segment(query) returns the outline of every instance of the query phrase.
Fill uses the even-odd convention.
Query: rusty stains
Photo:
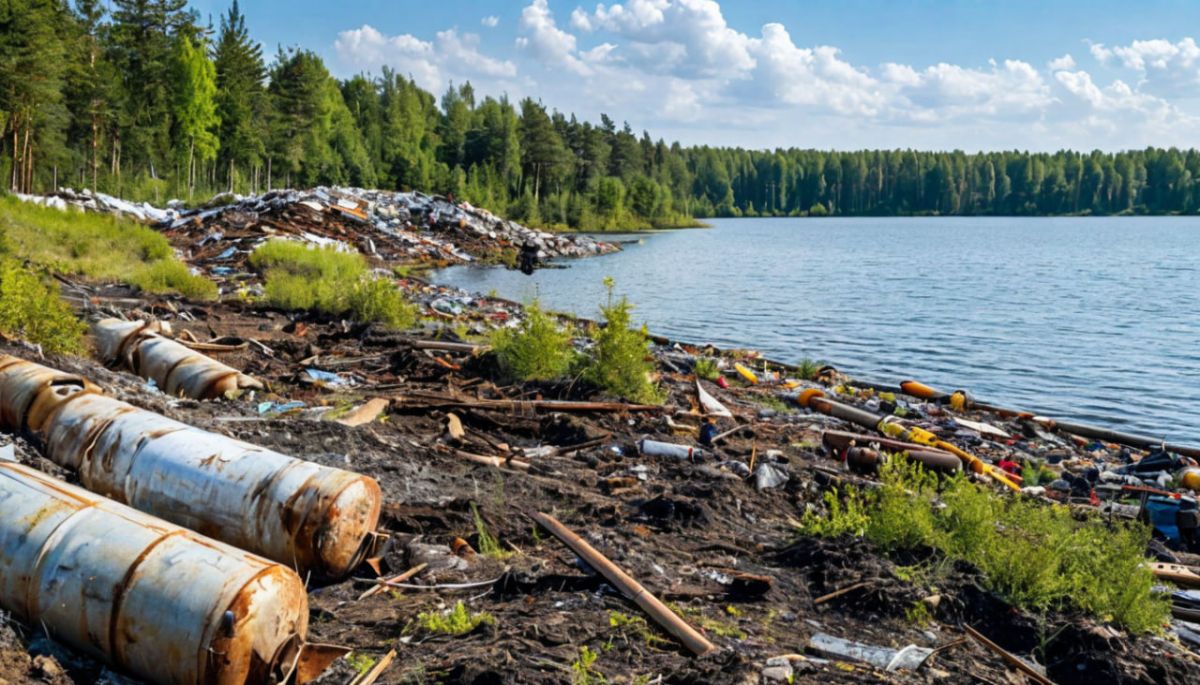
[[[195,399],[214,399],[236,389],[260,389],[264,387],[260,381],[163,335],[170,332],[169,326],[155,322],[129,322],[116,319],[104,319],[93,326],[98,351],[106,363],[123,365],[141,377],[154,381],[161,390],[169,395],[189,397]]]
[[[152,514],[280,562],[328,577],[344,576],[360,561],[363,542],[376,529],[381,509],[382,491],[373,479],[344,470],[319,465],[196,428],[132,406],[93,390],[59,395],[54,370],[24,361],[0,367],[0,411],[14,411],[17,421],[26,421],[6,401],[10,385],[25,389],[27,378],[44,379],[25,392],[31,404],[45,394],[58,398],[33,435],[43,444],[47,456],[58,464],[76,470],[86,488]],[[21,370],[17,376],[5,374],[5,368]]]

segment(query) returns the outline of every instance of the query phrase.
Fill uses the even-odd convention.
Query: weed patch
[[[434,611],[430,612],[421,612],[417,618],[419,624],[426,632],[445,635],[458,636],[472,632],[482,625],[486,624],[490,625],[495,623],[495,618],[488,612],[471,613],[462,601],[458,601],[452,609],[447,612]]]
[[[606,678],[600,673],[594,669],[594,665],[600,654],[583,645],[579,650],[579,656],[571,665],[573,685],[596,685],[607,682]]]
[[[64,211],[25,203],[12,197],[0,198],[0,229],[5,232],[14,255],[52,271],[102,280],[124,282],[151,293],[176,292],[195,299],[214,299],[217,295],[216,286],[206,278],[191,274],[186,266],[175,258],[173,251],[163,236],[147,226],[125,219],[73,210]]]
[[[397,328],[413,326],[417,318],[417,310],[390,281],[370,275],[364,258],[358,253],[342,252],[332,247],[312,247],[295,241],[271,240],[258,247],[250,257],[250,264],[265,274],[264,299],[268,304],[285,309],[318,311],[339,316],[349,316],[360,321],[380,323]]]
[[[1141,523],[1107,522],[1093,515],[1077,521],[1068,508],[997,494],[974,485],[963,475],[941,481],[918,466],[894,459],[881,468],[881,487],[868,493],[851,487],[826,493],[827,514],[807,513],[801,523],[807,533],[820,536],[861,535],[887,550],[932,548],[952,559],[966,560],[982,571],[992,589],[1015,605],[1038,612],[1074,607],[1105,621],[1115,622],[1135,634],[1158,630],[1170,614],[1168,602],[1150,592],[1155,579],[1144,564],[1150,529]]]
[[[0,257],[0,331],[8,336],[22,338],[29,342],[41,346],[46,353],[61,354],[68,353],[77,354],[82,351],[82,339],[87,327],[76,318],[68,305],[60,299],[58,285],[28,269],[16,260],[8,257]]]
[[[513,553],[502,547],[497,539],[490,534],[480,514],[476,505],[472,501],[471,508],[473,519],[477,534],[478,540],[479,552],[485,556],[493,559],[502,560],[509,558]]]
[[[711,381],[716,381],[719,376],[720,372],[716,361],[710,358],[698,358],[694,367],[694,371],[697,377],[703,379]]]

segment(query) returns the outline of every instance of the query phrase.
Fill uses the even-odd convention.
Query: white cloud
[[[1076,65],[1074,58],[1069,54],[1065,54],[1062,56],[1052,60],[1048,63],[1048,68],[1053,71],[1074,69]]]
[[[359,28],[340,32],[334,46],[338,58],[355,69],[376,69],[387,66],[403,74],[409,74],[422,87],[439,92],[448,80],[489,79],[511,79],[517,75],[517,67],[513,62],[489,57],[479,50],[479,36],[471,33],[460,34],[454,28],[436,33],[433,41],[425,41],[409,34],[388,36],[371,26],[365,24]]]
[[[492,15],[493,16],[488,16],[481,19],[481,24],[488,28],[494,28],[498,26],[499,22],[499,17]]]
[[[1139,79],[1138,88],[1165,95],[1172,94],[1181,89],[1193,89],[1200,84],[1200,48],[1192,37],[1186,37],[1174,43],[1165,39],[1136,40],[1128,45],[1109,47],[1102,44],[1091,45],[1091,53],[1102,65],[1122,67],[1137,72]]]
[[[1052,104],[1053,100],[1049,87],[1037,70],[1028,63],[1017,60],[1006,60],[1002,63],[991,62],[988,69],[975,69],[940,62],[921,71],[900,69],[894,64],[889,72],[894,76],[899,75],[899,80],[893,82],[897,87],[896,115],[902,117],[908,116],[925,121],[936,121],[965,116],[973,117],[1006,118],[1034,113],[1043,110]]]
[[[588,75],[592,71],[576,54],[577,45],[575,36],[558,28],[546,0],[534,0],[521,11],[520,26],[525,34],[517,38],[517,46],[534,54],[538,59],[551,66],[561,66],[578,75]]]

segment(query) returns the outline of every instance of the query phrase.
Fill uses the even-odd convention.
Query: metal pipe
[[[168,325],[157,322],[125,321],[117,319],[103,319],[92,326],[100,357],[108,364],[120,363],[141,377],[154,381],[158,388],[167,394],[198,399],[214,399],[239,389],[260,389],[264,386],[260,381],[160,334],[171,330]]]
[[[22,398],[40,388],[33,407],[49,406],[44,416],[9,416],[4,427],[11,429],[26,427],[42,444],[49,459],[77,472],[84,487],[133,507],[303,571],[334,577],[346,574],[361,560],[365,545],[377,525],[381,509],[381,490],[374,479],[344,470],[318,465],[215,433],[208,432],[135,407],[82,386],[64,384],[65,374],[32,363],[0,357],[0,399]]]
[[[1167,451],[1194,458],[1200,458],[1200,447],[1169,443],[1161,439],[1118,431],[1101,427],[1071,422],[1035,415],[1030,412],[1007,408],[976,400],[963,391],[947,394],[915,381],[901,381],[902,391],[913,396],[931,400],[952,402],[957,395],[963,397],[958,408],[975,409],[992,412],[1007,417],[1014,417],[1033,421],[1047,428],[1060,430],[1087,438],[1111,442],[1142,449],[1147,449],[1160,446]]]
[[[290,569],[197,534],[12,462],[0,462],[0,585],[0,605],[26,623],[45,628],[54,639],[148,681],[165,685],[236,685],[279,682],[291,671],[307,629],[307,596],[301,579]]]
[[[890,416],[883,416],[833,401],[825,397],[822,391],[815,389],[806,389],[797,399],[800,405],[870,429],[874,429],[887,436],[910,443],[938,448],[957,456],[976,473],[985,474],[1014,490],[1020,490],[1016,477],[986,463],[977,457],[939,438],[935,434],[915,426],[904,426]]]

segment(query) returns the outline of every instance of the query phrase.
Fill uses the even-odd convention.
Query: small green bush
[[[397,328],[411,327],[418,318],[417,310],[390,280],[371,276],[366,261],[360,254],[339,251],[333,247],[317,247],[294,241],[277,239],[261,244],[251,255],[248,263],[265,274],[264,299],[270,305],[289,310],[313,310],[340,316],[349,316],[359,321],[380,323]]]
[[[699,378],[711,381],[715,381],[719,376],[720,372],[716,361],[710,358],[698,358],[695,364],[694,369],[695,375]]]
[[[9,336],[22,338],[31,343],[40,345],[45,352],[55,354],[79,354],[82,350],[82,340],[87,327],[76,318],[68,305],[59,298],[59,290],[56,283],[40,277],[12,258],[0,256],[0,331]]]
[[[369,277],[358,280],[350,291],[348,302],[350,310],[356,320],[377,322],[399,329],[412,327],[416,323],[418,316],[417,308],[408,301],[398,287],[391,280],[375,277]]]
[[[217,286],[206,277],[193,274],[184,263],[174,260],[163,259],[155,262],[144,268],[134,271],[128,279],[131,284],[148,293],[159,293],[176,292],[188,298],[204,300],[215,300],[218,294]]]
[[[601,307],[605,326],[593,329],[592,333],[595,343],[590,359],[583,371],[583,378],[612,393],[635,402],[656,404],[663,402],[662,390],[650,381],[650,375],[654,370],[654,364],[647,359],[650,353],[648,334],[645,328],[637,330],[631,328],[632,306],[624,296],[614,303],[613,296],[614,285],[611,279],[605,279],[605,285],[608,291],[608,304]]]
[[[491,614],[484,612],[470,613],[462,601],[458,601],[449,612],[421,612],[417,617],[419,625],[427,632],[454,636],[464,635],[473,631],[483,624],[494,624],[495,620]]]
[[[572,345],[572,335],[569,331],[560,327],[554,318],[541,308],[539,302],[535,300],[525,308],[525,317],[516,329],[504,328],[496,330],[491,337],[491,343],[502,373],[510,379],[520,381],[540,381],[557,379],[567,374],[576,358]]]
[[[862,535],[887,550],[931,548],[952,559],[967,560],[982,571],[990,588],[1017,606],[1039,611],[1072,606],[1137,634],[1158,630],[1169,616],[1169,601],[1152,593],[1153,575],[1143,564],[1151,529],[1138,522],[1107,522],[1095,515],[1077,521],[1068,508],[1015,497],[1003,497],[973,484],[963,474],[940,481],[917,466],[894,458],[880,469],[881,487],[868,493],[854,488],[826,493],[827,513],[823,516],[809,512],[801,522],[806,533],[819,536]]]
[[[504,549],[496,538],[490,534],[479,512],[476,504],[472,501],[471,506],[472,515],[478,538],[479,552],[485,556],[493,559],[502,560],[509,558],[513,552]]]

